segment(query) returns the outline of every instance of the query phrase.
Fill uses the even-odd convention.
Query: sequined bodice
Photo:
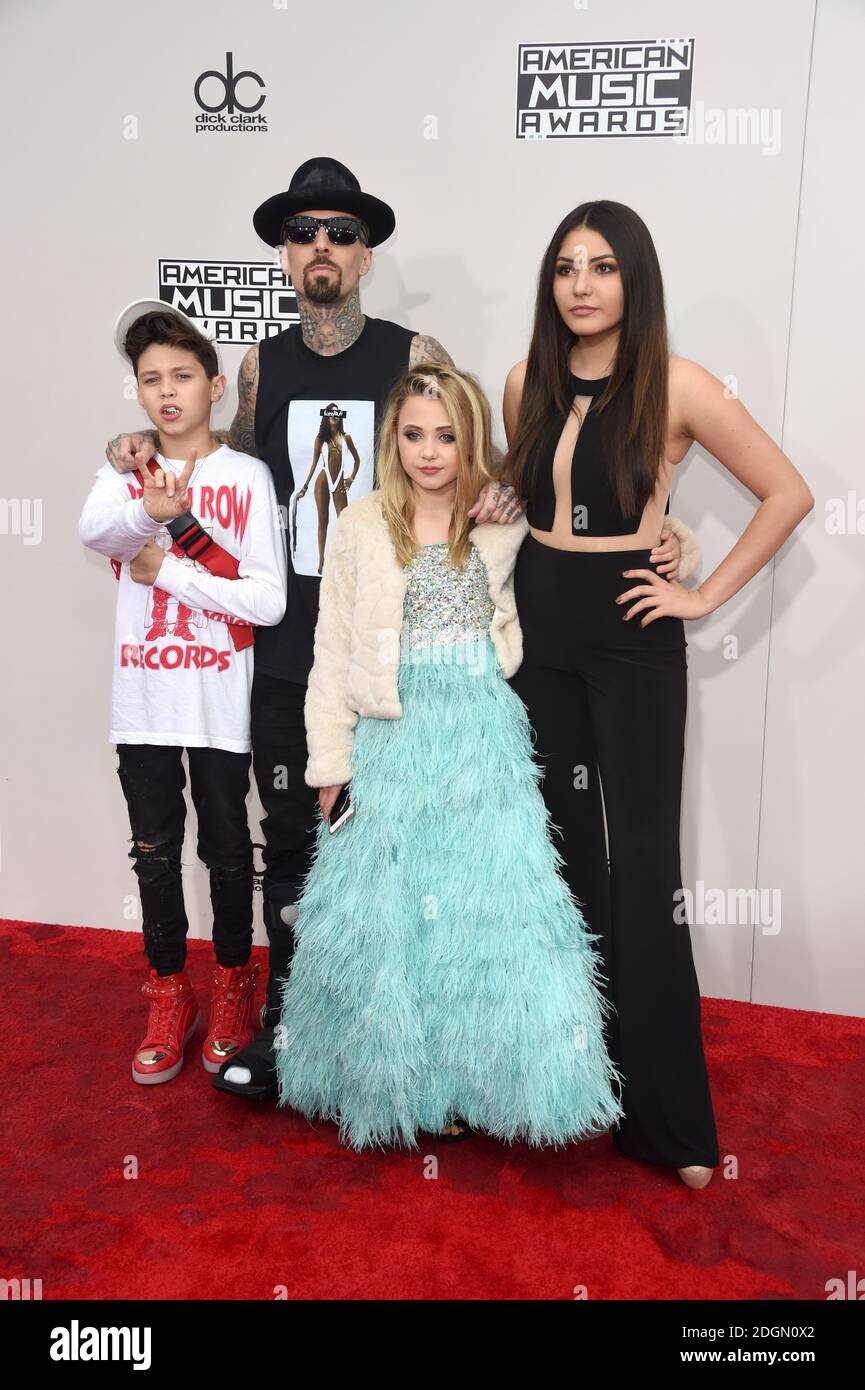
[[[462,571],[448,565],[448,541],[442,541],[423,546],[419,553],[404,568],[409,577],[403,608],[402,640],[412,647],[425,645],[433,641],[450,642],[460,639],[476,639],[488,635],[495,606],[489,595],[487,570],[477,548],[472,544],[470,557]]]

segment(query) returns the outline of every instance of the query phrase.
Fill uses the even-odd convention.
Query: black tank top
[[[610,536],[635,534],[639,529],[643,515],[623,516],[609,475],[607,459],[601,441],[600,418],[593,404],[607,386],[610,377],[587,379],[569,373],[572,396],[592,396],[592,403],[586,412],[576,440],[571,465],[572,532],[574,536]],[[567,416],[556,413],[540,435],[530,477],[533,481],[526,511],[528,526],[541,531],[553,531],[556,501],[553,479],[553,459]]]
[[[288,562],[286,615],[277,627],[261,627],[256,632],[255,669],[305,684],[313,661],[313,640],[318,611],[320,564],[337,516],[344,506],[375,489],[374,440],[387,395],[407,366],[414,331],[390,321],[367,317],[362,331],[351,346],[331,357],[316,353],[305,344],[298,324],[259,344],[259,375],[255,415],[256,450],[272,471],[287,540]]]

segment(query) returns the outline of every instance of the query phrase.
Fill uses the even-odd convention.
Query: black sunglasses
[[[281,231],[281,241],[287,240],[294,244],[311,244],[316,239],[320,225],[325,227],[328,237],[334,244],[347,245],[355,243],[358,239],[365,241],[363,225],[356,218],[348,217],[318,218],[305,215],[293,215],[285,219]]]

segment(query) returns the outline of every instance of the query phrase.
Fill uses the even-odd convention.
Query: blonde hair
[[[491,412],[489,403],[477,379],[472,375],[448,366],[428,364],[408,370],[395,384],[388,398],[378,434],[376,470],[381,503],[400,565],[406,565],[421,549],[413,534],[414,498],[411,482],[400,461],[398,433],[399,417],[404,403],[413,395],[439,400],[445,408],[455,439],[459,460],[454,508],[448,535],[448,562],[462,570],[470,555],[471,545],[468,536],[477,521],[467,515],[483,487],[494,479],[492,468]]]

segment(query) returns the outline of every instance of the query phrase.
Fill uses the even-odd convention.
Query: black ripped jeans
[[[151,966],[163,977],[180,971],[185,963],[188,922],[183,899],[181,858],[186,816],[182,746],[117,744],[118,773],[128,808],[133,844],[130,854],[139,883],[145,952]],[[215,955],[218,963],[229,968],[247,964],[252,945],[253,859],[246,807],[251,755],[212,748],[187,748],[191,795],[198,819],[197,855],[209,869]]]

